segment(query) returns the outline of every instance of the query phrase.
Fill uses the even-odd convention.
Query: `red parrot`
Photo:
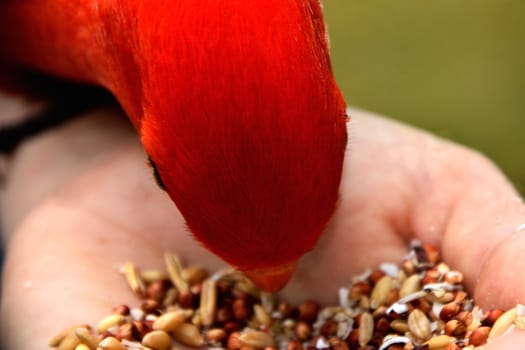
[[[299,258],[314,247],[336,207],[347,139],[345,103],[333,76],[329,55],[327,37],[320,0],[3,0],[0,4],[0,56],[19,67],[25,67],[75,81],[102,86],[115,96],[136,129],[159,182],[179,209],[194,237],[213,253],[244,272],[261,288],[272,291],[282,288],[290,278]]]

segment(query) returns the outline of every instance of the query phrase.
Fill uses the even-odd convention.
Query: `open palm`
[[[88,322],[92,324],[108,313],[113,305],[123,303],[136,304],[135,298],[119,275],[118,267],[128,258],[143,268],[161,267],[164,251],[177,252],[187,263],[196,263],[213,270],[225,265],[193,240],[176,208],[167,196],[155,185],[137,136],[118,111],[104,110],[81,118],[32,140],[21,147],[11,162],[2,202],[2,221],[8,252],[4,274],[1,316],[2,334],[1,340],[6,349],[41,349],[54,333],[70,325]],[[352,275],[384,261],[399,261],[407,251],[407,243],[414,238],[439,247],[447,264],[465,273],[467,286],[483,307],[510,307],[525,300],[525,280],[520,275],[525,262],[525,237],[519,229],[525,221],[525,208],[521,199],[501,173],[483,157],[469,150],[400,124],[356,110],[350,110],[352,119],[349,125],[349,142],[338,208],[316,248],[303,258],[292,281],[282,292],[282,297],[298,302],[312,297],[325,302],[335,301],[337,288],[347,284]],[[492,343],[487,349],[509,349],[525,343],[525,333],[515,332]]]

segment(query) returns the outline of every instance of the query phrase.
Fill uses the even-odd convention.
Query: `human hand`
[[[167,196],[156,187],[137,137],[127,122],[112,110],[100,110],[33,139],[22,145],[11,162],[2,202],[2,224],[8,251],[5,265],[1,314],[2,344],[6,349],[43,349],[51,336],[67,326],[82,323],[94,324],[116,304],[134,304],[135,298],[121,279],[117,267],[129,259],[142,268],[161,267],[164,251],[177,252],[187,263],[195,263],[214,270],[224,265],[193,240],[185,228],[183,219]],[[520,254],[525,244],[523,234],[518,230],[525,221],[525,208],[520,197],[500,172],[483,157],[469,150],[400,124],[356,110],[351,110],[348,150],[341,187],[341,202],[316,248],[303,258],[293,279],[282,292],[282,297],[299,302],[310,297],[325,302],[334,301],[337,288],[347,284],[352,275],[384,261],[398,261],[406,253],[408,241],[414,238],[439,247],[446,263],[464,273],[467,287],[483,307],[510,307],[524,299],[525,281],[519,277],[525,254]],[[491,343],[486,349],[509,349],[525,343],[525,332],[514,332]]]

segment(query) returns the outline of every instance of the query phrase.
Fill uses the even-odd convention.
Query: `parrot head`
[[[138,128],[158,180],[181,212],[191,233],[209,250],[248,275],[260,287],[271,292],[282,288],[290,278],[299,259],[314,247],[334,211],[338,198],[344,155],[347,141],[345,103],[332,75],[326,34],[319,1],[287,0],[199,1],[181,1],[164,7],[157,2],[144,2],[137,16],[138,34],[136,41],[141,53],[135,59],[141,71],[142,113]]]

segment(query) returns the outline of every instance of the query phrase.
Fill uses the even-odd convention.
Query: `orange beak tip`
[[[296,267],[296,262],[282,266],[268,268],[256,269],[244,271],[245,275],[259,288],[265,291],[270,292],[276,292],[284,288],[292,276],[294,272]]]

